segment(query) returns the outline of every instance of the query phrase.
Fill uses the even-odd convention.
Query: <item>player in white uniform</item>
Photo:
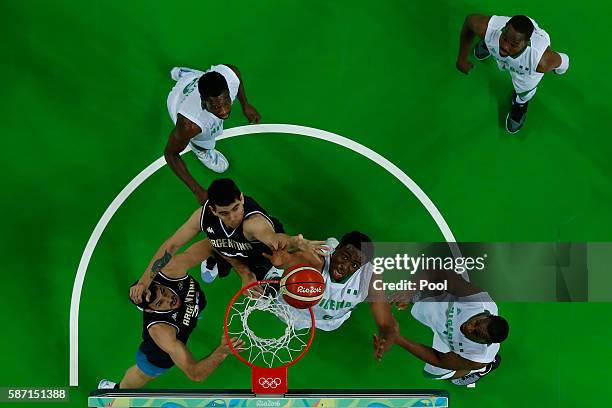
[[[475,57],[480,60],[493,56],[500,70],[509,71],[514,88],[511,111],[506,116],[506,128],[509,133],[517,133],[524,125],[529,100],[535,95],[538,84],[546,72],[553,71],[558,74],[564,74],[569,67],[569,58],[566,54],[553,51],[550,47],[550,37],[534,20],[522,15],[517,15],[511,18],[502,16],[489,16],[473,14],[466,17],[461,33],[459,54],[456,64],[458,69],[466,74],[473,68],[473,64],[467,59],[474,35],[481,37],[474,50]]]
[[[509,330],[508,322],[498,315],[498,309],[488,293],[452,272],[426,272],[424,278],[431,282],[447,281],[448,292],[432,291],[410,293],[408,297],[414,303],[412,314],[417,320],[430,328],[433,332],[433,343],[431,348],[399,336],[395,342],[426,363],[424,369],[424,375],[429,378],[450,380],[456,385],[471,385],[500,365],[501,359],[499,355],[500,343],[507,338]],[[377,357],[382,357],[384,343],[389,340],[380,340],[375,337],[374,346]],[[419,276],[416,280],[423,278]]]
[[[307,263],[313,266],[322,273],[325,283],[325,290],[322,298],[317,305],[312,307],[315,318],[315,328],[327,331],[333,331],[340,327],[351,315],[352,310],[369,296],[371,309],[376,323],[379,329],[380,336],[392,341],[398,333],[397,324],[391,314],[391,308],[384,298],[377,297],[375,293],[370,288],[373,271],[370,261],[373,255],[373,248],[370,238],[366,235],[357,231],[353,231],[344,235],[339,242],[334,238],[330,238],[326,241],[327,249],[323,257],[313,255],[305,252],[289,253],[284,248],[274,251],[272,256],[263,254],[270,259],[274,266],[281,269],[300,263]],[[311,320],[307,309],[291,309],[295,320],[294,325],[298,329],[310,326]]]
[[[256,109],[248,103],[239,70],[235,67],[228,64],[212,66],[207,72],[177,66],[171,70],[171,78],[177,82],[167,98],[168,112],[175,125],[170,135],[164,154],[167,163],[196,196],[201,205],[206,201],[206,192],[190,174],[180,156],[180,152],[190,145],[191,149],[205,166],[218,173],[226,171],[229,166],[228,160],[215,147],[215,140],[222,133],[224,120],[229,117],[232,105],[236,97],[241,102],[243,113],[250,123],[259,123],[260,116]]]

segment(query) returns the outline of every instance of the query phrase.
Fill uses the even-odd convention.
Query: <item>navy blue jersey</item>
[[[263,243],[257,240],[250,241],[244,236],[243,227],[244,220],[251,216],[258,214],[264,217],[270,224],[276,233],[284,232],[283,226],[276,218],[269,216],[267,212],[250,197],[244,195],[244,214],[242,223],[236,228],[232,229],[224,225],[220,218],[213,214],[207,201],[202,208],[200,223],[201,230],[206,234],[216,252],[221,255],[239,260],[248,266],[251,271],[255,274],[258,280],[262,280],[265,275],[272,266],[269,260],[262,256],[262,252],[271,253],[270,249]]]
[[[177,309],[164,312],[143,312],[143,329],[142,336],[143,340],[139,347],[151,363],[160,368],[168,368],[173,366],[174,364],[169,355],[160,348],[150,336],[148,329],[155,324],[168,324],[176,329],[176,338],[186,344],[190,335],[197,324],[199,313],[203,310],[206,305],[206,299],[197,280],[189,275],[177,279],[167,277],[160,271],[153,281],[165,286],[177,294],[182,302],[181,306]]]

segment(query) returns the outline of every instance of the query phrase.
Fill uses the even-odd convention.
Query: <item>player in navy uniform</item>
[[[197,253],[191,248],[171,259],[167,258],[156,265],[159,269],[149,289],[145,294],[145,298],[140,300],[137,305],[143,312],[143,322],[142,341],[136,353],[136,364],[128,369],[119,384],[106,380],[101,380],[97,388],[141,388],[176,364],[192,381],[203,381],[216,369],[231,352],[225,337],[222,336],[221,343],[209,356],[198,361],[193,356],[187,347],[187,342],[198,322],[198,316],[206,305],[206,299],[196,279],[186,273],[187,269],[192,266]],[[237,345],[242,346],[240,339],[233,339],[232,344]]]
[[[223,260],[233,267],[242,279],[243,286],[280,273],[262,253],[281,246],[313,253],[321,253],[323,241],[309,241],[299,236],[289,236],[283,233],[282,225],[272,217],[250,197],[244,195],[231,179],[219,179],[212,182],[208,190],[208,201],[194,212],[188,220],[159,248],[142,277],[130,291],[130,297],[137,303],[156,275],[160,265],[170,259],[175,252],[202,231],[207,235],[206,239],[196,242],[189,249],[202,264],[202,278],[209,283],[214,278],[216,270],[223,275],[229,272],[229,265],[225,269]],[[218,259],[217,265],[208,269],[205,261],[212,256]],[[253,292],[258,293],[260,288],[254,288]]]

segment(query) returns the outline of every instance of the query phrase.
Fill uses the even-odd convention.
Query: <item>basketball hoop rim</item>
[[[224,321],[224,335],[233,354],[241,361],[251,367],[260,367],[250,362],[240,355],[240,354],[234,347],[232,343],[228,328],[228,320],[230,311],[232,306],[238,297],[244,292],[257,285],[264,283],[280,283],[280,280],[274,279],[268,279],[266,280],[257,281],[241,288],[231,299],[227,306]],[[310,335],[306,346],[296,358],[292,361],[276,368],[283,368],[291,366],[301,359],[310,347],[314,338],[315,328],[316,330],[314,314],[311,307],[308,308],[311,319]]]

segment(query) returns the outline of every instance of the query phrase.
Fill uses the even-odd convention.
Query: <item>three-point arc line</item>
[[[458,248],[454,245],[456,241],[449,227],[440,212],[429,198],[418,185],[399,168],[381,155],[370,149],[352,140],[336,134],[319,129],[295,125],[283,124],[260,124],[237,127],[225,130],[218,140],[247,135],[265,133],[289,134],[305,136],[327,141],[342,146],[359,154],[371,160],[381,166],[395,177],[416,196],[432,217],[448,243],[454,256],[460,256]],[[78,386],[78,318],[81,293],[87,268],[95,248],[108,223],[119,208],[136,188],[165,164],[163,155],[148,166],[129,182],[111,203],[98,222],[87,243],[79,263],[73,286],[70,309],[70,377],[69,382],[70,386]],[[186,149],[181,155],[190,150]]]

